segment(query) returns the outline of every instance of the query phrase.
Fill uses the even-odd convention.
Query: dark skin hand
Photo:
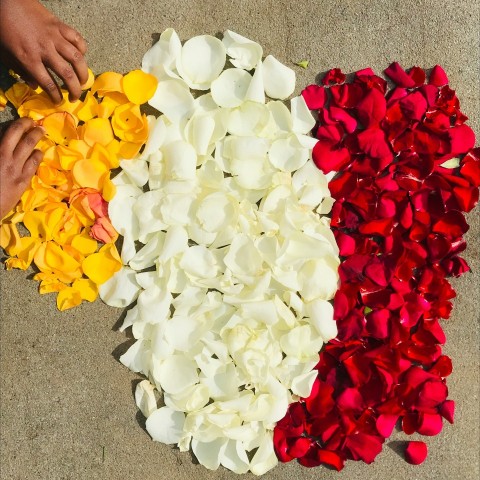
[[[0,140],[0,220],[15,206],[22,194],[26,189],[37,168],[43,157],[42,151],[35,149],[35,146],[44,135],[45,131],[42,127],[37,127],[32,119],[28,118],[22,118],[12,123],[6,131]]]
[[[33,88],[41,87],[57,105],[63,100],[58,85],[49,70],[53,72],[62,79],[69,92],[71,101],[77,100],[82,93],[81,85],[85,84],[88,78],[88,69],[84,56],[87,49],[86,42],[78,32],[62,22],[36,0],[0,0],[0,61],[17,73]]]

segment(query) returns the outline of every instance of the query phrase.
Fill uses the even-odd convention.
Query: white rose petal
[[[119,308],[123,308],[133,303],[140,293],[140,287],[136,281],[135,275],[135,271],[128,267],[123,267],[103,284],[99,286],[99,290],[100,298],[108,305]]]
[[[167,444],[175,444],[179,442],[183,434],[183,427],[185,419],[185,415],[181,412],[175,411],[168,407],[163,407],[150,414],[146,421],[146,429],[154,441],[158,441]]]
[[[172,122],[177,122],[181,121],[193,113],[194,105],[194,99],[187,86],[181,79],[170,79],[159,82],[155,94],[148,102],[152,107],[164,114]]]
[[[263,63],[263,75],[265,92],[270,98],[284,100],[293,93],[295,86],[295,72],[284,65],[271,55],[266,57]]]
[[[149,417],[157,408],[157,403],[154,392],[154,388],[148,380],[144,380],[137,384],[135,391],[135,401],[137,406],[145,417]]]
[[[198,90],[205,90],[209,89],[212,82],[219,76],[223,69],[226,61],[226,52],[225,47],[221,41],[214,37],[209,35],[202,35],[189,39],[183,46],[180,54],[177,58],[177,69],[182,78],[186,81],[190,88]]]
[[[167,70],[173,70],[175,67],[176,59],[181,50],[181,43],[179,38],[174,29],[168,28],[162,33],[158,42],[149,50],[145,54],[142,61],[142,70],[148,73],[155,73],[155,68],[161,65]]]
[[[231,62],[235,67],[247,70],[250,70],[255,67],[262,57],[263,51],[262,47],[258,44],[230,30],[226,30],[224,33],[223,42],[226,48],[226,52],[229,57],[231,57]]]
[[[227,439],[222,438],[218,438],[210,442],[202,442],[196,439],[192,439],[192,450],[199,463],[206,467],[207,469],[214,470],[218,469],[220,462],[220,458],[223,457],[223,451],[225,450],[227,443]]]
[[[212,98],[220,107],[231,108],[239,106],[244,100],[252,79],[251,75],[246,71],[234,68],[232,68],[224,71],[217,79],[212,82],[211,87]]]

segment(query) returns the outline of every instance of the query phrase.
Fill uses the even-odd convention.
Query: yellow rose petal
[[[89,67],[88,69],[88,78],[85,84],[81,86],[82,90],[87,90],[91,88],[92,87],[95,80],[95,76],[93,72]]]
[[[97,77],[92,85],[91,90],[92,93],[97,93],[98,97],[103,97],[106,93],[114,91],[115,92],[123,92],[122,81],[124,75],[114,72],[105,72]]]
[[[133,70],[123,77],[123,89],[129,101],[135,104],[140,105],[145,103],[152,98],[156,90],[158,82],[156,78],[152,75],[144,72],[141,70]]]
[[[72,287],[68,287],[58,292],[57,298],[57,307],[60,311],[64,311],[68,309],[72,308],[81,304],[82,298],[80,292]]]
[[[7,104],[8,100],[3,89],[0,88],[0,111],[3,111],[5,108]]]
[[[98,111],[98,102],[94,96],[91,92],[87,92],[86,96],[82,104],[78,110],[77,110],[76,114],[79,120],[86,122],[96,116]]]
[[[72,174],[77,186],[91,188],[101,191],[102,189],[105,176],[108,176],[109,170],[102,161],[90,159],[83,159],[76,162],[72,169]]]
[[[89,279],[82,278],[74,281],[72,285],[72,288],[79,292],[82,299],[91,302],[95,301],[98,295],[98,288],[96,284]]]
[[[97,250],[97,241],[86,235],[76,235],[72,241],[71,245],[85,256],[87,256],[93,253]]]
[[[112,128],[110,123],[108,119],[102,118],[94,118],[85,123],[84,127],[83,140],[89,145],[93,147],[96,143],[105,146],[109,144],[114,138]]]
[[[61,112],[59,113],[53,113],[44,118],[41,123],[46,132],[46,136],[59,145],[68,145],[69,141],[78,137],[75,119],[72,115],[66,112]]]
[[[29,86],[24,83],[16,83],[6,91],[5,95],[9,102],[13,104],[16,109],[33,93]]]
[[[85,275],[98,285],[100,285],[110,278],[114,273],[120,270],[122,263],[114,244],[106,244],[100,249],[98,253],[94,253],[83,260],[82,267]]]
[[[96,143],[93,148],[89,158],[100,161],[105,164],[108,169],[113,169],[118,168],[119,164],[119,160],[116,154],[113,153],[103,146],[98,143]]]

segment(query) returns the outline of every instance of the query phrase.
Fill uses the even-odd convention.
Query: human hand
[[[14,207],[28,186],[31,179],[35,173],[39,164],[43,158],[43,154],[40,150],[36,150],[35,146],[45,133],[44,129],[40,127],[36,127],[33,120],[25,117],[13,122],[5,132],[2,138],[0,138],[0,219],[3,219],[6,214]]]
[[[65,85],[69,92],[71,101],[77,100],[82,92],[81,86],[88,81],[88,69],[84,56],[87,49],[85,41],[79,33],[62,22],[36,0],[0,0],[0,60],[24,79],[29,86],[35,89],[39,85],[51,98],[57,104],[62,101],[60,89],[48,68],[64,81]]]

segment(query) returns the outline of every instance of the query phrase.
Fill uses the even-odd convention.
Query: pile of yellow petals
[[[121,261],[115,243],[118,236],[108,217],[108,203],[116,192],[110,177],[111,170],[116,169],[122,159],[131,159],[137,155],[148,138],[148,120],[139,107],[153,96],[157,85],[156,78],[139,70],[124,75],[108,71],[95,78],[91,72],[81,100],[70,102],[67,91],[62,91],[63,101],[58,107],[52,103],[47,94],[39,89],[33,90],[23,83],[17,83],[5,92],[6,99],[15,107],[20,117],[30,117],[45,129],[46,134],[37,146],[45,155],[30,185],[15,208],[0,223],[0,244],[9,257],[6,261],[6,268],[27,269],[33,262],[40,272],[33,277],[40,282],[39,293],[57,292],[57,306],[61,311],[77,306],[84,300],[91,302],[97,298],[99,286],[121,268]],[[21,236],[18,226],[22,222],[30,236]]]

